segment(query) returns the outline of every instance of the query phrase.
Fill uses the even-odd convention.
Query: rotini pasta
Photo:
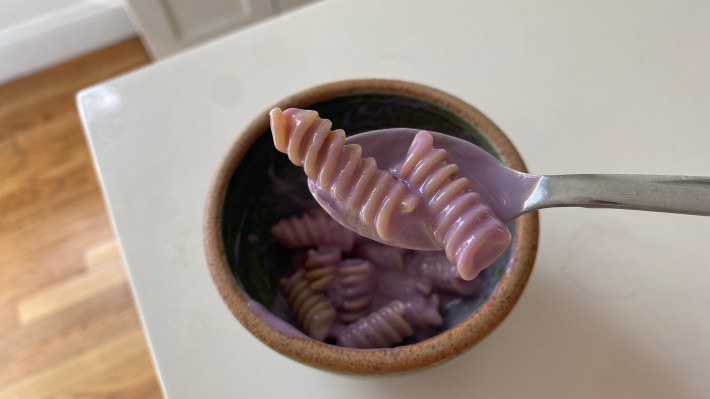
[[[353,247],[355,238],[354,233],[346,229],[330,217],[322,212],[318,212],[313,215],[306,214],[300,217],[295,216],[287,219],[282,220],[272,227],[271,233],[276,240],[283,245],[291,249],[315,247],[334,247],[349,253]]]
[[[357,241],[353,252],[356,257],[368,260],[377,267],[387,269],[400,270],[404,270],[404,262],[403,258],[405,251],[401,248],[381,244],[368,240],[364,240]]]
[[[500,255],[510,242],[511,236],[504,224],[496,217],[490,209],[479,201],[479,195],[473,192],[467,179],[457,176],[458,166],[447,163],[447,151],[433,148],[433,136],[422,130],[414,139],[403,163],[392,173],[378,169],[374,158],[363,158],[361,146],[344,144],[346,134],[341,130],[331,131],[331,121],[319,118],[315,111],[292,109],[285,110],[275,109],[270,112],[274,145],[280,151],[286,153],[293,164],[303,167],[308,178],[322,190],[326,190],[336,201],[346,204],[350,217],[356,217],[363,229],[362,234],[372,234],[387,242],[397,242],[399,229],[396,225],[409,213],[414,218],[416,208],[425,208],[416,215],[425,218],[430,234],[445,251],[448,258],[457,266],[459,274],[467,280],[473,279],[487,264],[488,260]]]
[[[481,285],[479,280],[465,281],[457,275],[455,267],[442,252],[411,251],[387,246],[360,238],[350,254],[337,247],[324,245],[313,240],[311,247],[294,249],[291,256],[295,272],[291,277],[282,279],[281,286],[284,301],[279,307],[285,310],[287,304],[304,332],[315,339],[334,338],[339,345],[361,348],[367,348],[396,345],[405,338],[422,339],[430,335],[443,325],[442,309],[439,294],[446,295],[446,301],[450,301],[458,295],[467,296],[477,293]],[[359,259],[363,255],[370,259]]]
[[[394,270],[382,270],[378,273],[377,280],[378,290],[383,293],[386,303],[393,299],[397,299],[412,296],[421,295],[426,296],[432,294],[432,289],[431,282],[415,273],[407,265],[407,269],[402,272]]]
[[[428,132],[420,131],[415,137],[402,164],[395,173],[399,179],[407,181],[410,187],[415,188],[427,201],[429,210],[435,215],[435,227],[432,233],[444,249],[447,257],[455,264],[460,275],[467,280],[474,278],[487,264],[480,266],[479,257],[489,258],[489,251],[503,252],[510,242],[511,236],[504,224],[494,215],[490,208],[481,203],[479,194],[471,190],[468,178],[457,177],[458,169],[456,165],[447,163],[447,152],[442,149],[433,149],[433,137]]]
[[[337,276],[334,285],[334,291],[331,297],[338,312],[338,317],[340,321],[347,324],[355,321],[366,315],[373,296],[373,267],[371,263],[365,260],[357,259],[347,259],[341,262],[337,270]]]
[[[405,319],[415,328],[427,328],[439,326],[443,324],[443,319],[439,311],[439,296],[433,293],[430,297],[420,296],[411,296],[402,301],[405,306]]]
[[[311,289],[317,292],[322,292],[326,290],[335,277],[337,267],[341,261],[341,253],[338,249],[330,248],[317,250],[308,250],[307,258],[304,264],[305,272],[305,277],[308,281]]]
[[[337,344],[344,347],[361,348],[365,349],[370,348],[387,347],[401,343],[404,339],[412,335],[414,331],[411,326],[404,318],[406,307],[404,303],[400,301],[394,301],[389,304],[370,314],[349,325],[343,329],[337,334],[336,339]]]
[[[289,278],[285,278],[281,280],[281,287],[300,325],[307,334],[313,338],[321,341],[326,339],[330,333],[332,325],[336,318],[336,314],[335,310],[327,299],[321,294],[311,289],[308,282],[305,278],[305,270],[301,269]]]
[[[421,278],[430,282],[433,288],[452,293],[468,296],[475,294],[480,290],[481,284],[478,279],[470,280],[465,280],[460,277],[455,266],[442,254],[437,253],[413,256],[407,257],[407,267],[413,272]]]
[[[347,202],[363,225],[373,228],[379,237],[387,241],[392,239],[393,226],[388,222],[396,209],[409,210],[417,200],[408,193],[406,185],[402,182],[397,180],[388,172],[379,170],[374,158],[362,158],[362,151],[360,145],[344,145],[345,133],[341,130],[331,131],[331,121],[320,119],[316,111],[289,109],[283,112],[279,109],[273,109],[270,114],[274,145],[278,150],[286,153],[293,164],[303,167],[307,176],[321,188],[328,189],[337,200]]]

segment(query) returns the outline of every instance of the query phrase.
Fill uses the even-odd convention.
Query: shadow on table
[[[509,397],[513,398],[590,397],[636,397],[651,398],[684,397],[681,385],[665,372],[669,366],[655,363],[648,355],[635,347],[632,341],[594,311],[575,301],[550,282],[540,279],[532,279],[520,301],[506,321],[487,338],[462,356],[430,369],[399,376],[360,380],[352,387],[367,397],[405,398],[409,399]]]

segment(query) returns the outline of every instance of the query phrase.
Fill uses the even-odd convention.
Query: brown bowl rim
[[[210,186],[205,207],[204,232],[204,245],[210,273],[222,299],[232,313],[246,329],[271,348],[284,355],[299,362],[322,369],[339,372],[367,375],[378,375],[410,371],[436,364],[461,354],[489,334],[507,316],[522,293],[532,270],[537,251],[539,231],[539,220],[536,212],[525,214],[517,219],[511,258],[495,292],[467,319],[434,337],[414,344],[394,348],[362,350],[339,347],[308,339],[291,337],[277,331],[249,309],[247,296],[238,286],[227,262],[221,236],[221,215],[228,182],[234,170],[254,141],[269,127],[268,109],[258,116],[239,134],[221,162]],[[301,108],[330,98],[357,93],[391,93],[419,98],[447,109],[478,128],[507,164],[518,171],[528,172],[520,155],[510,140],[495,124],[476,108],[461,99],[437,89],[413,82],[385,79],[355,79],[332,82],[313,87],[287,97],[274,105],[283,109],[290,107]]]

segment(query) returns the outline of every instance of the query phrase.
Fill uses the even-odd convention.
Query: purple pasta
[[[415,256],[407,256],[406,261],[409,272],[415,274],[420,279],[429,281],[433,288],[451,293],[469,296],[479,292],[481,288],[481,281],[477,279],[471,280],[464,280],[458,274],[456,267],[448,260],[444,254],[438,253],[431,253],[429,254],[418,254]]]
[[[336,336],[337,344],[346,347],[367,349],[392,346],[400,343],[406,338],[413,334],[412,326],[406,321],[404,316],[406,309],[405,304],[400,301],[394,301],[389,304],[349,325],[340,331]]]
[[[317,250],[309,250],[307,254],[307,258],[304,263],[305,277],[308,281],[311,289],[317,292],[321,292],[325,291],[334,279],[338,265],[341,263],[341,252],[335,248],[326,248]]]
[[[281,287],[300,325],[308,335],[315,339],[323,341],[328,337],[336,317],[336,312],[327,299],[321,294],[311,289],[308,282],[305,278],[305,270],[301,269],[292,276],[281,280]]]
[[[300,217],[293,217],[282,220],[273,227],[271,231],[273,237],[281,244],[288,248],[294,249],[301,248],[324,247],[334,247],[346,252],[350,252],[353,248],[355,237],[354,233],[344,228],[340,224],[324,213],[319,211],[312,215],[306,214]]]
[[[476,294],[481,287],[480,280],[467,281],[460,278],[455,267],[442,252],[414,251],[391,247],[359,237],[351,252],[312,239],[309,246],[292,250],[292,262],[295,273],[281,282],[282,296],[303,331],[315,339],[335,338],[338,345],[363,348],[397,345],[408,337],[415,340],[427,338],[440,329],[443,324],[442,310],[455,299]],[[312,215],[288,218],[287,221],[316,217]]]
[[[377,290],[380,294],[378,300],[386,303],[396,299],[400,299],[412,296],[426,296],[432,293],[431,282],[424,278],[420,278],[420,276],[410,272],[408,269],[403,272],[394,270],[378,270],[377,281]],[[385,303],[381,302],[376,305],[382,305]]]
[[[275,108],[270,113],[274,145],[277,150],[287,154],[292,163],[302,167],[310,182],[318,192],[317,196],[328,203],[329,212],[336,212],[361,234],[389,243],[401,244],[410,240],[412,231],[421,231],[416,237],[430,245],[434,243],[442,248],[464,279],[471,280],[503,252],[512,239],[504,223],[496,217],[490,208],[480,202],[480,195],[472,190],[468,179],[458,176],[458,165],[449,163],[447,150],[433,148],[433,138],[427,131],[420,131],[414,138],[403,162],[391,171],[379,169],[374,158],[362,156],[362,148],[358,145],[345,143],[345,133],[341,130],[331,131],[331,121],[319,117],[316,111],[289,109],[285,111]]]
[[[405,269],[404,258],[405,250],[401,248],[385,245],[366,239],[361,239],[356,242],[355,248],[353,251],[355,256],[369,261],[378,268],[400,270],[400,271]]]
[[[320,187],[329,189],[338,200],[347,200],[353,212],[364,225],[374,227],[380,236],[386,239],[389,235],[391,215],[399,209],[412,208],[416,202],[415,198],[408,194],[406,185],[386,171],[379,170],[373,158],[362,158],[362,148],[358,145],[344,145],[345,133],[341,130],[330,131],[332,125],[329,120],[319,118],[316,111],[290,109],[283,111],[277,108],[271,111],[271,126],[275,148],[280,151],[286,153],[293,164],[303,167],[305,174]]]
[[[427,131],[420,131],[415,137],[402,164],[395,173],[398,178],[407,182],[410,187],[416,189],[427,202],[428,210],[436,216],[434,220],[435,224],[432,233],[445,250],[446,256],[458,267],[458,273],[468,280],[473,279],[487,264],[480,262],[479,258],[496,258],[490,256],[490,251],[502,253],[511,240],[510,234],[503,223],[494,215],[490,208],[480,202],[480,195],[472,190],[468,179],[458,176],[458,166],[447,162],[447,150],[433,148],[433,138]]]
[[[415,328],[427,328],[439,326],[443,324],[443,319],[439,310],[439,297],[435,294],[433,294],[428,297],[422,295],[409,297],[403,301],[405,308],[405,319]]]
[[[329,292],[329,296],[335,307],[338,312],[338,317],[340,321],[347,324],[359,319],[368,313],[373,296],[373,284],[374,272],[372,264],[366,260],[356,259],[346,259],[340,263],[338,267],[335,282]]]

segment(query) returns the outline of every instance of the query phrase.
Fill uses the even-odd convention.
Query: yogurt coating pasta
[[[271,229],[275,243],[299,255],[286,277],[281,278],[279,303],[287,305],[287,312],[275,311],[283,320],[287,320],[311,338],[345,347],[365,349],[403,345],[431,337],[444,328],[444,314],[450,305],[461,299],[478,295],[482,289],[479,279],[468,281],[461,279],[455,268],[442,252],[431,251],[425,252],[386,246],[362,237],[356,239],[349,251],[332,245],[341,241],[333,237],[310,240],[307,248],[288,246],[293,242],[307,242],[304,238],[290,236],[289,240],[283,240],[278,229]],[[291,224],[298,224],[319,216],[317,211],[310,210],[303,216],[292,216],[285,219]],[[293,225],[298,234],[308,234],[308,230]],[[344,229],[335,235],[352,233]]]
[[[458,167],[447,162],[446,150],[433,148],[431,135],[423,130],[417,134],[401,164],[391,170],[379,170],[374,158],[362,157],[362,150],[359,145],[345,144],[345,133],[341,130],[331,131],[331,121],[320,118],[315,111],[289,109],[282,111],[277,108],[270,113],[274,144],[277,150],[287,154],[291,163],[302,167],[321,198],[331,199],[326,210],[330,213],[336,212],[355,227],[358,234],[397,246],[405,242],[421,241],[422,247],[430,247],[433,243],[444,250],[449,260],[457,266],[458,275],[467,280],[473,279],[505,250],[511,240],[511,235],[505,226],[488,207],[481,203],[479,195],[473,191],[468,180],[457,175]]]

